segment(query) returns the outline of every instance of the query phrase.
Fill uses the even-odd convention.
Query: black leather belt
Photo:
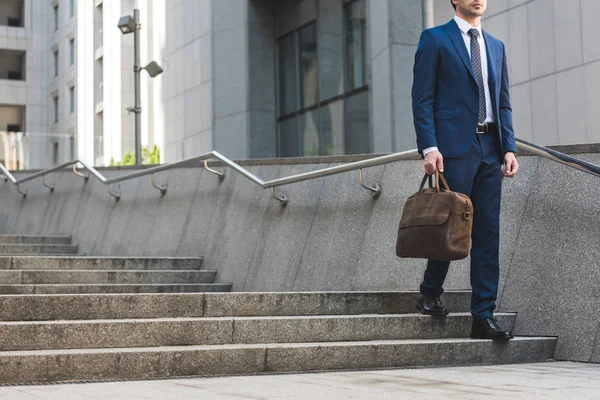
[[[476,133],[479,134],[484,134],[489,132],[496,133],[498,132],[497,125],[496,123],[484,123],[482,124],[478,124],[476,129]]]

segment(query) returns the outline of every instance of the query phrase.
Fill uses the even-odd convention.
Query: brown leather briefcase
[[[397,257],[420,258],[445,261],[459,260],[467,257],[470,251],[473,214],[473,207],[471,201],[467,195],[451,191],[443,175],[436,170],[435,177],[435,187],[432,186],[432,176],[427,174],[423,178],[419,191],[407,199],[403,211],[399,227],[396,246]],[[444,183],[445,188],[440,188],[440,180]],[[429,188],[423,188],[429,179]]]

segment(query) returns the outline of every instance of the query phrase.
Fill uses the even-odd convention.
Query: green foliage
[[[160,149],[155,144],[151,151],[146,147],[142,149],[142,164],[153,165],[160,164]],[[109,166],[128,166],[135,165],[135,152],[130,152],[129,150],[125,152],[122,160],[115,163],[114,158],[111,158]]]
[[[143,164],[155,165],[160,164],[160,150],[157,145],[154,145],[151,152],[148,148],[143,148],[142,154]]]

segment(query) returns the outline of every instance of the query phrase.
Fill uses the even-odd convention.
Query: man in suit
[[[508,340],[513,338],[512,334],[500,328],[493,316],[497,294],[499,275],[499,224],[502,176],[514,177],[519,167],[516,158],[516,147],[512,123],[506,53],[503,43],[482,30],[480,20],[487,8],[487,0],[450,0],[457,14],[448,24],[426,30],[422,33],[415,57],[412,103],[419,152],[423,155],[425,171],[431,175],[438,169],[443,172],[451,190],[469,195],[474,205],[471,257],[471,281],[472,291],[471,311],[473,318],[471,338]],[[443,284],[449,268],[449,262],[428,260],[417,306],[424,315],[445,316],[449,312],[441,303],[440,296],[443,292]]]

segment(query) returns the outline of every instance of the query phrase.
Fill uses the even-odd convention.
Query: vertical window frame
[[[60,71],[59,67],[60,55],[58,48],[53,51],[54,63],[54,78],[57,78],[59,75]]]
[[[69,114],[72,115],[74,114],[75,110],[75,86],[70,86],[69,89]]]
[[[59,113],[60,101],[59,96],[58,94],[53,97],[54,109],[54,119],[53,124],[57,124],[59,121]]]
[[[69,41],[69,46],[70,56],[69,54],[70,60],[70,66],[73,66],[75,63],[75,38],[71,38]]]
[[[60,14],[59,5],[57,4],[53,6],[54,22],[54,32],[56,32],[59,30],[60,20]]]

